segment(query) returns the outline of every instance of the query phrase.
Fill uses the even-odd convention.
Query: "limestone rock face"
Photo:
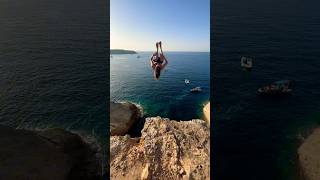
[[[151,118],[147,118],[140,138],[131,138],[128,136],[112,136],[110,140],[110,165],[111,179],[202,179],[210,179],[210,132],[205,122],[201,120],[181,121],[179,122],[158,117],[153,117]]]
[[[113,135],[125,135],[131,127],[142,115],[141,110],[135,105],[131,103],[127,102],[120,103],[110,102],[110,134]]]
[[[298,152],[300,165],[303,174],[303,178],[307,180],[319,180],[320,178],[320,128],[318,128],[309,136],[299,148]]]
[[[203,109],[205,120],[206,120],[209,127],[210,127],[210,103],[211,102],[207,103]]]
[[[98,147],[94,148],[82,140],[81,136],[59,129],[53,129],[41,131],[18,130],[7,127],[1,126],[0,135],[0,179],[28,179],[39,180],[43,179],[50,180],[83,179],[100,179],[102,176],[101,167],[102,169],[102,158],[100,159],[98,155],[100,150]]]

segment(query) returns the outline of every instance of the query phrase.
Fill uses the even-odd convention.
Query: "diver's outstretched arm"
[[[150,61],[150,65],[153,69],[155,65],[151,57]]]
[[[151,61],[150,60],[150,65],[153,70],[155,68],[155,64]]]
[[[162,55],[164,62],[162,64],[162,69],[165,68],[168,63],[168,62],[164,55],[162,53]]]

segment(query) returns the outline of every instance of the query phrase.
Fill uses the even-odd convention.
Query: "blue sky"
[[[111,49],[125,49],[145,51],[155,51],[155,42],[161,40],[163,43],[163,49],[169,51],[204,51],[209,52],[210,46],[210,0],[110,0],[110,43]]]

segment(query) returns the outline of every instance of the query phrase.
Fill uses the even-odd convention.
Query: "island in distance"
[[[110,54],[137,54],[137,52],[131,50],[117,49],[110,49]]]

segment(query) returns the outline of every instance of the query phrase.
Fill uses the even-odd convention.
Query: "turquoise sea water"
[[[152,52],[139,52],[138,54],[130,55],[112,55],[110,62],[110,99],[113,101],[128,101],[139,104],[143,107],[145,116],[157,116],[166,117],[171,119],[184,120],[189,120],[193,118],[202,118],[202,109],[205,103],[209,101],[210,95],[210,53],[206,52],[169,52],[165,53],[168,60],[168,65],[163,71],[160,77],[160,80],[155,80],[150,65],[149,59]],[[199,85],[202,88],[202,92],[198,93],[190,93],[190,89]],[[190,79],[190,84],[186,85],[184,81],[186,79]],[[139,54],[140,58],[137,57]]]

